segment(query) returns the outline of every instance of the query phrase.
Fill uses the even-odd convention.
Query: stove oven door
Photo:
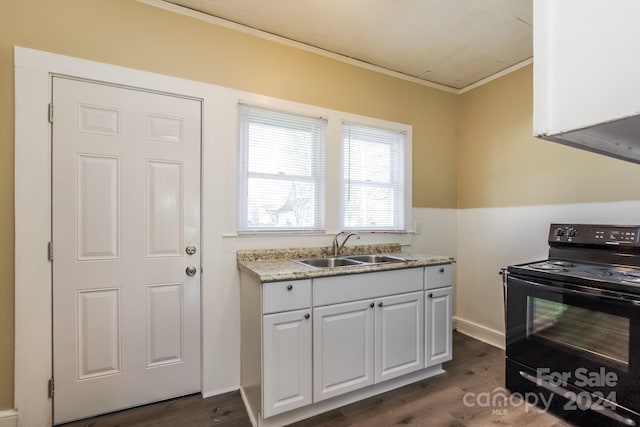
[[[538,386],[557,386],[563,389],[588,391],[589,395],[580,397],[593,400],[603,397],[610,402],[640,414],[640,299],[603,290],[538,279],[521,278],[509,275],[507,285],[506,344],[507,365],[511,361],[528,368],[527,375],[518,370],[525,379],[536,382]],[[514,380],[507,378],[507,385]]]

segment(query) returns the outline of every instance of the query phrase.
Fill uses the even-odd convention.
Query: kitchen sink
[[[385,255],[375,254],[373,255],[361,255],[351,256],[345,257],[345,259],[352,260],[365,263],[371,263],[375,264],[382,263],[401,262],[405,262],[406,260],[402,258]]]
[[[366,255],[358,255],[338,257],[316,258],[293,260],[296,262],[301,264],[319,268],[328,268],[354,266],[399,262],[407,262],[403,258],[379,254],[370,254]]]
[[[361,263],[357,261],[341,258],[314,258],[312,259],[308,259],[296,260],[297,262],[311,266],[316,267],[323,267],[327,268],[347,266],[361,265]]]

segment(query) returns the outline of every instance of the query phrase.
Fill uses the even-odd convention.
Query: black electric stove
[[[506,387],[513,393],[532,401],[578,425],[640,426],[640,226],[569,224],[551,224],[548,237],[549,247],[548,259],[508,267],[506,279]]]

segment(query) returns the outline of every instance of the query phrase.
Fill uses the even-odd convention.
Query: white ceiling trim
[[[476,82],[458,90],[457,93],[459,94],[463,94],[504,76],[511,73],[516,71],[524,67],[533,63],[533,58],[529,58],[491,75]]]
[[[303,43],[231,21],[161,0],[136,0],[141,3],[197,19],[226,28],[238,31],[267,40],[306,51],[323,56],[345,63],[415,83],[421,85],[451,93],[460,94],[467,92],[517,70],[532,63],[534,59],[530,58],[460,89],[432,82],[378,66]]]

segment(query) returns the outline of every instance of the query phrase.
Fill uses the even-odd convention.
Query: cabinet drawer
[[[297,280],[293,281],[288,281],[268,283],[263,284],[263,314],[307,308],[311,307],[311,280]]]
[[[430,266],[425,268],[425,289],[434,289],[444,287],[452,286],[453,276],[453,268],[452,264],[446,264],[444,265],[440,265]]]

